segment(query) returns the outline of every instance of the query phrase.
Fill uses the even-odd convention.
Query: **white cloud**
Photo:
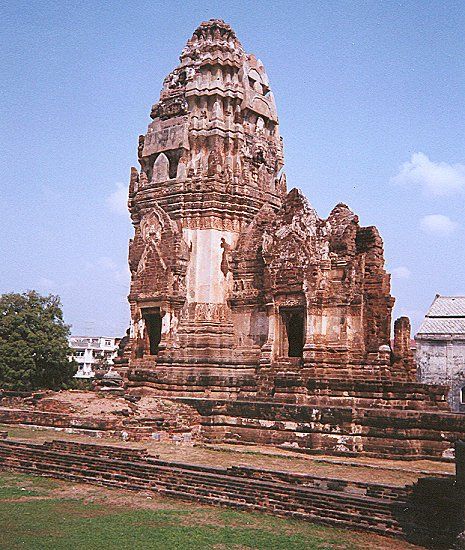
[[[412,154],[410,161],[404,162],[401,166],[398,174],[390,179],[392,183],[408,186],[419,186],[427,194],[434,196],[448,196],[465,190],[465,165],[461,164],[449,164],[444,162],[434,163],[423,153],[419,152]]]
[[[128,211],[127,203],[128,199],[128,187],[121,183],[116,183],[116,190],[106,197],[106,202],[110,210],[118,214],[127,215]]]
[[[458,227],[458,223],[451,220],[448,216],[440,214],[431,214],[423,217],[420,222],[420,226],[423,231],[430,234],[445,236],[445,235],[449,235],[455,231]]]
[[[407,267],[403,266],[398,266],[400,267],[393,268],[391,271],[393,278],[398,279],[407,279],[411,276],[411,272]]]

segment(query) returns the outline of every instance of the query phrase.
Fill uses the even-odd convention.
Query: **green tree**
[[[64,323],[60,300],[57,295],[42,296],[33,290],[22,294],[12,293],[0,295],[0,387],[4,389],[26,391],[47,388],[57,390],[67,386],[71,381],[77,369],[75,361],[69,361],[71,350],[68,343],[69,326]]]

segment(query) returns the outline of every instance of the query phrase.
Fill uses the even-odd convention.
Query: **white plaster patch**
[[[442,457],[445,458],[454,459],[455,457],[455,451],[453,447],[450,448],[446,449],[445,449],[442,454]]]
[[[341,452],[350,452],[351,449],[346,445],[352,443],[352,441],[350,437],[344,436],[342,436],[338,438],[337,446],[336,444],[335,449],[335,450]]]
[[[166,312],[164,316],[162,317],[162,321],[161,334],[165,334],[169,333],[171,325],[171,316],[169,312]]]
[[[286,422],[284,422],[284,429],[289,430],[295,430],[297,429],[298,425],[296,422],[292,422],[288,421]]]
[[[327,328],[328,320],[326,316],[322,316],[321,321],[321,334],[324,335],[326,334],[327,330]]]
[[[213,229],[197,229],[183,228],[183,235],[186,241],[191,247],[191,251],[186,280],[188,302],[209,303],[226,303],[231,282],[231,273],[226,278],[221,270],[221,265],[224,249],[221,245],[222,237],[228,245],[234,246],[238,237],[236,233],[229,231],[224,231]]]
[[[276,424],[275,423],[274,421],[266,420],[259,420],[259,425],[263,427],[272,427]]]

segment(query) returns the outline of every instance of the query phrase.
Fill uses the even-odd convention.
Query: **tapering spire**
[[[286,191],[281,171],[283,164],[283,154],[274,99],[263,64],[254,56],[246,53],[231,27],[221,20],[213,19],[201,24],[194,32],[180,56],[181,63],[165,78],[159,101],[152,107],[150,124],[146,135],[140,138],[139,151],[141,173],[138,191],[140,198],[146,189],[173,218],[182,218],[185,225],[197,227],[201,217],[203,226],[213,227],[226,225],[240,231],[256,214],[265,202],[278,208]],[[199,211],[199,199],[194,195],[188,197],[181,194],[180,185],[201,195],[207,189],[214,195],[215,208],[208,209],[209,202],[202,199],[204,205]],[[139,216],[140,209],[134,209],[133,216]]]

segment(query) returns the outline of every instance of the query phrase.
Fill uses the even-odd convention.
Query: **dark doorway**
[[[287,343],[283,341],[283,350],[287,348],[287,357],[303,357],[304,333],[304,308],[299,307],[283,311],[282,314],[285,326],[285,336],[287,339]]]
[[[157,310],[143,311],[143,317],[145,321],[145,325],[149,340],[150,355],[157,355],[159,350],[159,346],[161,339],[162,318],[159,309]]]

